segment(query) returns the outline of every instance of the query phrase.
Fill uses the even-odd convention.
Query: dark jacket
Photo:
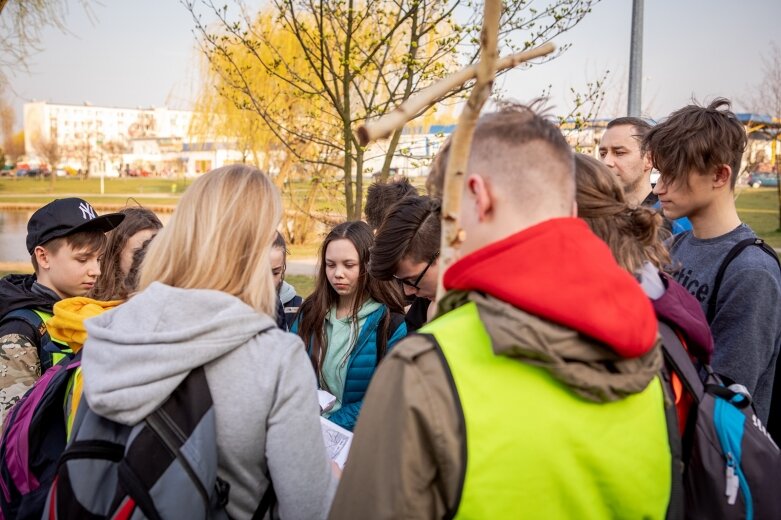
[[[0,279],[0,320],[9,312],[20,309],[35,309],[51,314],[53,306],[59,299],[49,290],[39,285],[39,290],[33,290],[36,279],[35,275],[12,274]],[[13,320],[0,325],[0,337],[10,333],[18,333],[34,339],[35,334],[26,323],[18,320]]]
[[[295,288],[287,282],[283,281],[279,290],[279,304],[277,312],[277,326],[283,330],[291,330],[294,323],[300,307],[303,302],[303,298],[296,294]]]

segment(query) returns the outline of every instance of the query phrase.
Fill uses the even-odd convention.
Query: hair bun
[[[648,245],[653,244],[658,235],[658,231],[662,224],[662,216],[654,210],[643,206],[638,206],[629,208],[629,216],[635,235],[643,244]]]

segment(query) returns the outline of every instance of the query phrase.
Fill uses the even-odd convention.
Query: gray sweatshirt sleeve
[[[277,383],[274,401],[268,418],[266,448],[266,456],[271,477],[277,497],[280,517],[284,519],[313,519],[326,518],[338,483],[333,475],[322,437],[316,393],[316,383],[313,370],[303,348],[289,349],[290,355],[282,361],[282,369]]]
[[[764,378],[773,377],[775,356],[777,351],[781,326],[781,314],[780,310],[781,293],[777,279],[768,269],[757,266],[738,270],[727,269],[730,276],[725,276],[718,294],[717,311],[712,324],[712,330],[715,341],[714,356],[711,364],[716,372],[747,387],[754,398],[755,406],[764,422],[769,414],[770,391],[757,392],[758,386],[765,389],[772,388],[772,381],[760,381]]]

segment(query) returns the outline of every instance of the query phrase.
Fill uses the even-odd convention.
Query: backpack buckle
[[[217,501],[218,505],[223,508],[229,503],[230,484],[217,476],[215,486]]]

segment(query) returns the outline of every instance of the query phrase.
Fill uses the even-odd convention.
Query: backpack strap
[[[262,520],[266,514],[276,503],[277,499],[270,475],[267,472],[267,476],[269,484],[256,510],[252,516],[252,520]]]
[[[45,324],[45,318],[40,313],[44,311],[37,311],[30,309],[24,308],[12,311],[6,314],[0,321],[0,325],[15,320],[21,321],[29,325],[34,332],[35,337],[33,338],[41,365],[41,369],[42,373],[50,368],[64,359],[69,359],[73,357],[73,350],[65,343],[55,340],[51,337]]]
[[[670,498],[666,515],[666,520],[682,520],[685,516],[685,487],[683,481],[685,469],[683,450],[683,444],[679,431],[679,423],[672,382],[672,375],[666,370],[662,370],[662,385],[665,396],[665,417],[667,425],[668,441],[672,458]],[[662,338],[662,347],[664,358],[691,394],[695,395],[692,386],[701,388],[701,392],[705,391],[693,364],[681,340],[672,328],[662,321],[658,321],[659,331]],[[689,379],[693,380],[693,384],[688,383]]]
[[[767,245],[762,239],[755,237],[742,240],[735,245],[727,254],[719,267],[714,283],[714,287],[708,300],[706,316],[709,324],[713,322],[716,312],[717,296],[727,268],[734,259],[746,248],[752,246],[757,246],[764,252],[774,259],[781,270],[781,264],[774,250]]]
[[[393,335],[401,324],[405,322],[405,318],[406,318],[405,314],[394,312],[390,312],[389,334],[389,338],[393,336]]]
[[[50,337],[43,318],[31,309],[21,308],[12,311],[4,315],[0,321],[0,325],[13,321],[20,321],[29,325],[34,332],[35,337],[31,338],[35,341],[36,346],[39,350],[44,341],[50,341]]]
[[[659,332],[662,337],[662,350],[665,359],[679,377],[681,381],[698,403],[701,401],[705,392],[705,388],[697,370],[682,343],[675,332],[670,326],[663,322],[658,321]]]

